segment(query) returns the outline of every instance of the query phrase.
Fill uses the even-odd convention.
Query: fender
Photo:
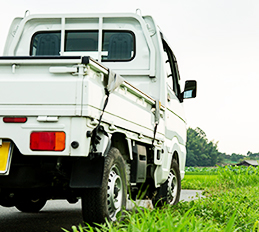
[[[179,142],[179,141],[177,137],[174,137],[172,140],[171,145],[172,145],[170,149],[170,153],[172,153],[174,157],[175,152],[178,156],[178,161],[181,177],[181,179],[183,179],[185,171],[184,171],[186,159],[186,146]],[[171,165],[171,162],[170,163]]]
[[[159,166],[158,164],[155,170],[154,175],[155,186],[158,187],[167,180],[170,170],[170,168],[173,156],[175,152],[178,154],[179,158],[179,167],[181,171],[181,178],[183,178],[184,174],[184,170],[181,169],[182,165],[186,165],[185,164],[186,151],[184,145],[181,145],[178,140],[176,136],[171,140],[167,140],[165,143],[165,147],[164,152],[162,156],[162,160]]]

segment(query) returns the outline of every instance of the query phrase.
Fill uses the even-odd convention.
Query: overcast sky
[[[18,17],[23,17],[26,10],[30,10],[30,14],[43,13],[86,13],[109,12],[135,12],[137,8],[141,9],[143,15],[152,15],[168,39],[178,61],[182,81],[194,79],[198,82],[198,94],[196,99],[191,99],[184,101],[188,126],[194,128],[199,127],[206,133],[209,140],[219,141],[218,146],[220,152],[245,154],[249,151],[254,152],[259,152],[259,117],[258,102],[259,70],[258,66],[259,56],[259,0],[162,0],[158,1],[144,0],[72,0],[46,0],[42,1],[28,0],[9,0],[0,3],[0,27],[1,31],[0,42],[0,51],[2,55],[7,32],[13,18]]]

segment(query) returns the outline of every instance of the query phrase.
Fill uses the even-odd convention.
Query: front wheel
[[[181,186],[181,179],[179,167],[177,161],[173,159],[171,164],[170,173],[169,173],[167,181],[160,186],[160,187],[156,189],[156,193],[152,200],[154,206],[162,206],[165,204],[169,204],[174,205],[178,203],[180,198]]]
[[[105,158],[104,170],[103,177],[102,185],[100,188],[84,189],[82,195],[82,210],[83,220],[88,223],[104,223],[106,218],[109,221],[116,221],[116,217],[118,213],[122,213],[123,208],[126,207],[127,186],[126,183],[126,169],[124,160],[122,156],[117,148],[111,148],[108,154]]]

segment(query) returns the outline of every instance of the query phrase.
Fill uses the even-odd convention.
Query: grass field
[[[186,187],[198,189],[200,185],[205,190],[206,198],[188,202],[181,202],[174,206],[166,206],[152,210],[144,208],[136,207],[136,211],[127,212],[124,218],[119,222],[113,223],[109,223],[95,227],[84,225],[74,226],[71,231],[75,232],[78,231],[82,232],[89,231],[100,231],[115,232],[119,231],[140,232],[144,231],[153,232],[159,231],[160,232],[173,231],[180,232],[191,231],[189,232],[211,231],[232,232],[236,231],[253,232],[259,232],[259,177],[257,168],[229,167],[221,168],[219,167],[216,174],[215,170],[198,175],[193,170],[192,174],[187,173],[182,183],[184,188]]]
[[[182,181],[182,189],[190,189],[203,190],[209,187],[214,186],[217,184],[219,176],[217,175],[199,175],[195,174],[197,175],[185,175],[184,179]]]

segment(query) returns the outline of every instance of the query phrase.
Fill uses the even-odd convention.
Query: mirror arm
[[[182,92],[179,97],[180,104],[181,103],[182,103],[184,99],[183,95],[184,97],[184,92]]]

